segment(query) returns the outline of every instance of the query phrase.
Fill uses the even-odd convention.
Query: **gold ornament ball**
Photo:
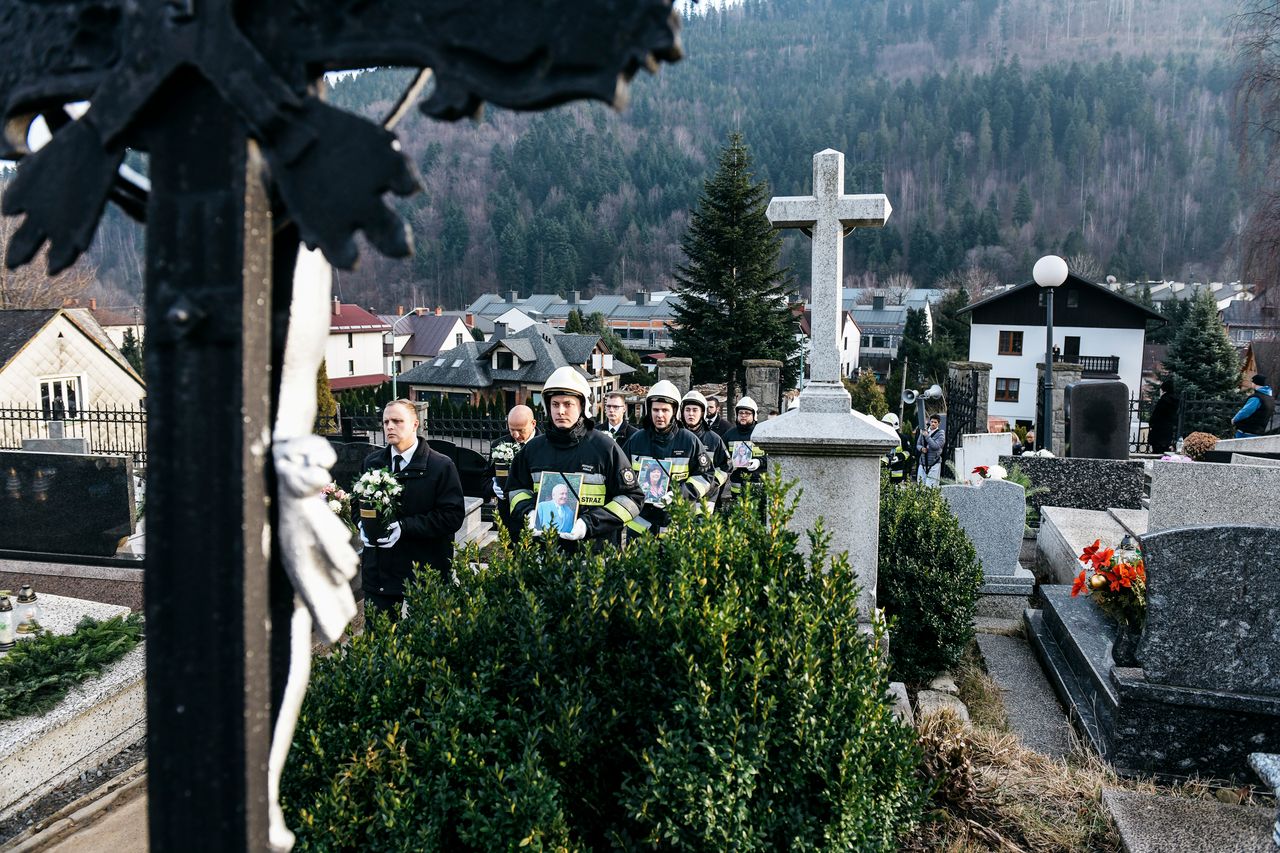
[[[1109,582],[1105,575],[1099,573],[1092,575],[1089,579],[1088,584],[1091,590],[1100,590],[1107,586]]]

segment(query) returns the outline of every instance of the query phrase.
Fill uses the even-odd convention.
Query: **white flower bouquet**
[[[352,516],[352,498],[351,494],[341,489],[336,482],[331,482],[323,488],[322,494],[331,512],[338,516],[353,534],[357,531]]]
[[[372,541],[383,536],[388,525],[397,518],[399,507],[399,499],[404,487],[387,468],[381,468],[364,472],[351,489],[360,500],[360,519],[366,538]]]

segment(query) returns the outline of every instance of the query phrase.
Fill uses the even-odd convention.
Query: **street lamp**
[[[1068,265],[1060,256],[1048,255],[1039,259],[1033,267],[1033,277],[1037,285],[1045,291],[1046,307],[1046,350],[1043,395],[1043,418],[1040,436],[1041,440],[1041,447],[1052,452],[1053,436],[1053,301],[1054,289],[1063,284],[1068,276]]]
[[[395,335],[394,330],[384,332],[383,336],[384,352],[387,358],[387,373],[390,374],[392,385],[392,400],[398,399],[396,380],[395,361]]]

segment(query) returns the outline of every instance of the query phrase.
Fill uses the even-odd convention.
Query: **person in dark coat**
[[[508,434],[494,440],[490,446],[490,463],[488,471],[490,479],[490,488],[496,500],[497,513],[502,524],[518,538],[519,529],[512,531],[510,522],[509,503],[506,492],[506,483],[514,458],[528,441],[539,433],[533,409],[523,404],[511,408],[507,420]]]
[[[721,405],[717,396],[707,396],[706,417],[707,428],[714,432],[723,440],[725,435],[732,427],[721,410]]]
[[[393,620],[399,618],[406,584],[414,578],[415,566],[429,567],[446,579],[450,578],[455,534],[462,526],[465,512],[463,492],[456,466],[448,457],[433,450],[417,435],[419,419],[412,401],[401,399],[387,404],[382,415],[387,446],[366,456],[362,471],[388,469],[403,486],[397,518],[389,525],[385,536],[370,543],[361,527],[361,539],[365,546],[362,556],[362,584],[367,608],[387,612]],[[359,517],[359,496],[355,497],[354,516]]]
[[[1180,399],[1176,391],[1172,380],[1166,379],[1161,384],[1162,393],[1152,410],[1148,427],[1148,439],[1152,453],[1165,453],[1171,450],[1174,444]]]
[[[626,394],[616,391],[608,394],[605,401],[605,415],[606,423],[596,428],[616,441],[621,448],[632,435],[639,430],[633,425],[626,419],[627,409]]]

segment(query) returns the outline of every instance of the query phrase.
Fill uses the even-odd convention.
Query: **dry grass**
[[[975,643],[953,673],[962,698],[969,710],[971,723],[965,723],[946,712],[923,721],[920,736],[925,753],[924,771],[938,784],[928,821],[903,842],[903,851],[962,853],[985,851],[1041,853],[1108,853],[1122,850],[1120,840],[1101,802],[1104,787],[1238,803],[1267,804],[1270,798],[1247,789],[1203,780],[1166,787],[1147,780],[1120,779],[1088,746],[1078,741],[1067,760],[1052,759],[1026,748],[1010,729],[998,686],[985,670]]]

